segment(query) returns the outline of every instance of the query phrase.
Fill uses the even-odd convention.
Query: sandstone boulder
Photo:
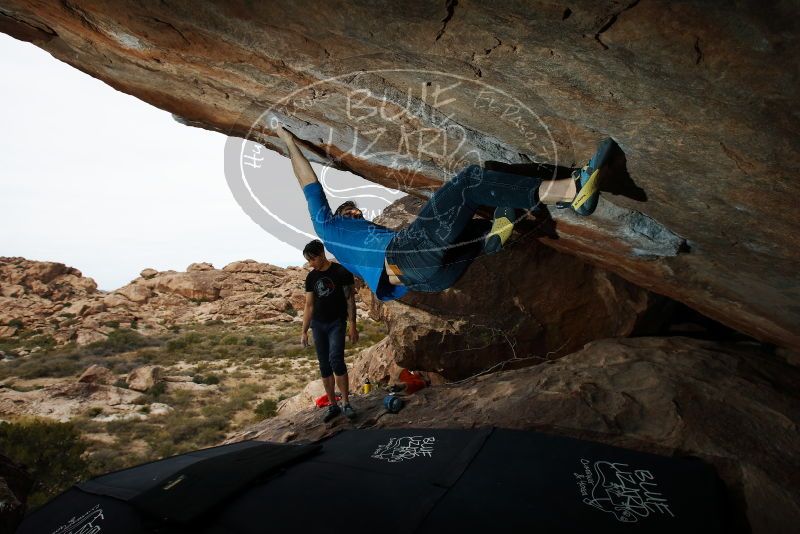
[[[198,301],[212,301],[218,299],[220,294],[219,282],[222,277],[216,271],[201,270],[188,273],[178,273],[160,276],[152,280],[155,289],[160,292],[179,295],[187,299]]]
[[[132,283],[117,290],[115,293],[123,296],[134,303],[145,303],[152,295],[151,289],[142,284]]]
[[[355,390],[363,384],[367,378],[374,384],[382,383],[391,384],[396,382],[402,369],[395,361],[391,341],[388,336],[376,344],[361,351],[356,357],[349,371],[351,388]]]
[[[300,411],[314,407],[316,399],[325,394],[324,386],[321,379],[317,379],[308,383],[301,393],[282,401],[278,404],[277,411],[278,415],[287,417]]]
[[[140,272],[140,276],[145,279],[150,279],[157,275],[158,271],[154,269],[150,268],[145,268]]]
[[[89,367],[82,373],[78,379],[78,382],[92,383],[97,384],[113,385],[118,377],[109,369],[100,365],[94,364]]]
[[[159,366],[142,366],[131,371],[128,375],[126,379],[129,389],[142,392],[149,390],[153,387],[160,381],[162,368]]]
[[[145,5],[92,2],[88,8],[66,9],[57,3],[8,0],[2,31],[32,42],[80,70],[180,117],[183,123],[241,136],[285,154],[285,145],[264,129],[251,129],[271,102],[290,101],[292,111],[278,116],[305,141],[316,160],[357,173],[378,184],[425,196],[467,163],[545,161],[567,168],[585,163],[600,138],[614,136],[626,152],[628,177],[610,185],[598,213],[582,220],[565,210],[551,211],[556,233],[543,241],[690,306],[731,327],[767,342],[798,349],[800,310],[794,303],[800,254],[793,237],[800,222],[796,211],[771,209],[797,196],[798,182],[790,179],[800,165],[800,136],[791,111],[798,108],[797,8],[794,2],[739,2],[731,4],[693,0],[682,2],[522,2],[505,5],[500,19],[493,2],[443,3],[362,2],[320,8],[315,3],[284,0],[251,5],[244,25],[238,3],[201,9],[155,2]],[[262,23],[278,16],[290,30],[264,32]],[[364,115],[353,115],[348,105],[353,94],[363,95]],[[431,139],[408,139],[411,124],[414,132],[431,132]],[[319,33],[319,20],[308,15],[312,11],[325,21],[325,32]]]
[[[18,328],[14,326],[9,326],[0,326],[0,338],[7,338],[12,337],[18,332]]]
[[[188,272],[209,271],[214,269],[213,265],[209,263],[205,262],[197,262],[189,265],[186,269],[187,273]]]

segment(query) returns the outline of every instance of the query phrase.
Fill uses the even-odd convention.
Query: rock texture
[[[778,209],[797,196],[796,169],[800,168],[800,132],[797,128],[800,21],[793,3],[740,2],[732,5],[700,1],[513,1],[500,8],[489,2],[335,2],[279,1],[262,3],[91,1],[54,3],[6,0],[0,8],[0,30],[44,48],[56,57],[113,86],[179,116],[184,123],[251,138],[281,152],[284,148],[259,121],[265,109],[297,132],[315,158],[381,183],[423,195],[468,162],[538,160],[569,166],[583,162],[601,137],[612,135],[625,150],[633,190],[614,184],[598,215],[586,220],[555,212],[557,239],[544,242],[603,266],[644,287],[675,298],[736,329],[795,350],[800,347],[797,275],[800,254],[793,240],[800,218],[796,210]]]
[[[383,414],[381,391],[352,401],[361,414],[356,424],[362,427],[469,427],[485,425],[525,429],[536,429],[658,453],[698,455],[715,465],[739,511],[745,511],[753,533],[790,533],[800,524],[800,483],[795,466],[800,464],[800,448],[798,444],[800,416],[800,370],[748,346],[725,345],[676,337],[603,340],[553,362],[521,370],[496,373],[454,385],[428,388],[406,398],[407,407],[397,415]],[[262,422],[232,439],[315,439],[350,426],[343,418],[330,425],[320,424],[321,413],[311,408],[306,411]]]
[[[84,344],[105,339],[115,328],[124,327],[138,328],[143,334],[156,334],[176,324],[217,320],[242,324],[293,322],[302,311],[306,270],[298,267],[283,268],[251,260],[237,261],[217,270],[207,263],[196,263],[189,266],[187,272],[144,270],[142,276],[123,287],[109,293],[98,291],[94,280],[82,276],[79,271],[59,263],[33,261],[20,258],[0,258],[0,337],[13,337],[22,329],[52,336],[56,343],[74,342]]]
[[[162,368],[159,366],[142,366],[131,371],[127,376],[126,381],[128,388],[135,391],[144,392],[152,388],[161,381],[161,376]]]

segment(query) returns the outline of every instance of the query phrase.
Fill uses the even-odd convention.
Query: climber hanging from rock
[[[532,164],[540,171],[531,175],[514,174],[475,165],[468,166],[434,192],[415,220],[404,229],[397,231],[367,221],[354,202],[346,201],[333,212],[311,166],[297,145],[295,136],[280,125],[275,129],[278,135],[286,144],[295,174],[306,198],[314,229],[327,248],[345,268],[359,275],[380,300],[385,301],[401,298],[407,291],[439,292],[451,287],[465,271],[473,259],[482,253],[494,253],[501,249],[512,233],[517,209],[533,210],[541,203],[572,210],[583,216],[591,215],[597,206],[600,182],[609,167],[608,162],[616,143],[609,138],[600,143],[597,151],[585,167],[564,178],[554,180],[553,166]],[[480,205],[495,208],[493,222],[472,219]]]

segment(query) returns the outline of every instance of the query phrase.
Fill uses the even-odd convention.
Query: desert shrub
[[[162,381],[159,381],[152,387],[147,390],[146,395],[153,400],[157,400],[165,393],[166,389],[166,383]]]
[[[143,336],[139,333],[130,329],[117,329],[110,333],[106,339],[88,345],[85,349],[89,354],[96,355],[106,355],[130,351],[159,344],[159,340]]]
[[[16,318],[9,321],[8,321],[7,325],[13,327],[17,327],[15,328],[21,329],[25,326],[21,319]]]
[[[46,377],[63,377],[72,375],[82,370],[82,366],[79,362],[72,360],[67,356],[62,355],[53,357],[42,355],[37,355],[21,361],[15,368],[9,367],[3,370],[0,376],[7,374],[15,374],[24,379],[30,379]]]
[[[128,389],[128,385],[125,379],[121,378],[115,381],[113,385],[120,388],[127,389]]]
[[[82,456],[87,444],[81,439],[79,431],[73,424],[34,420],[15,423],[0,423],[0,450],[15,462],[24,465],[34,480],[34,484],[28,499],[28,505],[32,508],[38,507],[79,480],[87,477],[88,473],[87,465]]]
[[[211,374],[205,377],[204,382],[205,384],[210,385],[219,384],[220,382],[220,378],[216,375]]]
[[[257,343],[258,348],[265,350],[272,350],[274,346],[274,342],[268,337],[261,336],[257,339]]]
[[[275,416],[277,412],[277,402],[273,399],[265,399],[258,404],[255,408],[255,412],[259,417],[266,418],[270,418]]]
[[[106,321],[102,323],[105,326],[112,328],[119,328],[120,325],[119,321],[115,320],[110,320],[112,321]]]
[[[239,343],[239,339],[237,336],[230,334],[232,335],[227,335],[221,339],[221,344],[226,345],[236,345]]]
[[[192,345],[202,343],[203,337],[199,332],[190,332],[178,337],[167,341],[166,346],[167,351],[174,352],[183,350]]]
[[[248,335],[243,338],[242,343],[243,345],[248,346],[253,346],[255,343],[255,339],[251,336]]]

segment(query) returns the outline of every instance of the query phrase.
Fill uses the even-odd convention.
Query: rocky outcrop
[[[0,337],[13,337],[23,328],[32,330],[37,329],[44,332],[53,331],[58,323],[70,317],[69,311],[72,302],[85,302],[98,296],[97,286],[93,279],[84,277],[79,270],[54,262],[37,262],[18,257],[0,257]]]
[[[82,373],[78,379],[78,382],[111,385],[115,383],[117,379],[113,372],[109,369],[100,365],[93,364]]]
[[[729,345],[677,337],[604,340],[591,343],[584,349],[552,362],[525,369],[491,374],[457,384],[428,388],[406,398],[407,407],[397,415],[383,414],[381,392],[352,400],[360,415],[356,423],[359,427],[471,427],[485,425],[540,430],[664,454],[694,454],[715,465],[739,511],[745,513],[754,533],[793,532],[800,519],[800,486],[793,466],[800,465],[800,449],[797,438],[800,413],[800,370],[767,353],[760,352],[749,345]],[[288,417],[279,415],[238,434],[233,439],[315,439],[350,425],[342,418],[332,425],[320,425],[320,411],[309,409]]]
[[[38,3],[9,0],[0,9],[0,30],[42,47],[56,57],[111,85],[176,115],[185,123],[250,138],[280,152],[285,149],[265,125],[273,117],[288,123],[316,159],[422,196],[467,163],[538,160],[570,166],[584,162],[599,138],[613,136],[626,152],[629,178],[604,185],[610,192],[594,217],[582,220],[563,212],[553,213],[556,239],[544,237],[544,243],[604,267],[637,284],[680,301],[729,326],[765,341],[797,349],[800,308],[794,305],[800,252],[792,239],[800,222],[796,210],[774,208],[797,196],[798,182],[792,179],[800,165],[800,134],[795,126],[800,76],[796,42],[800,29],[794,3],[741,2],[732,6],[697,0],[682,2],[518,2],[498,7],[488,2],[415,2],[319,3],[287,0],[242,6],[215,2],[86,2]]]
[[[158,334],[173,325],[217,320],[242,324],[293,322],[303,309],[305,269],[295,267],[283,268],[251,260],[237,261],[217,270],[209,263],[191,263],[186,272],[143,270],[141,276],[125,286],[109,293],[97,291],[95,282],[74,269],[58,264],[14,258],[0,258],[0,303],[0,337],[13,338],[22,330],[51,336],[56,343],[75,342],[81,345],[103,340],[118,327],[138,328],[143,334]]]

